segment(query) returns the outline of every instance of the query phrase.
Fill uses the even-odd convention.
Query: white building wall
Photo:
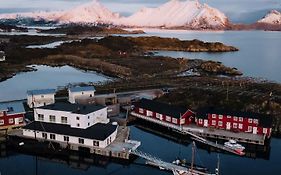
[[[86,99],[94,97],[94,95],[95,91],[87,91],[75,92],[71,92],[69,89],[68,93],[69,91],[69,102],[74,104],[75,102],[76,104],[76,100],[79,99]]]
[[[109,122],[109,120],[107,117],[107,107],[106,107],[102,109],[91,113],[87,115],[71,113],[72,112],[59,111],[46,109],[42,109],[38,108],[34,109],[34,117],[35,121],[42,121],[38,119],[38,115],[41,114],[44,116],[44,120],[42,122],[54,123],[61,124],[65,124],[69,125],[74,128],[80,128],[85,129],[92,126],[97,123],[105,123],[105,124]],[[61,123],[61,119],[62,115],[63,117],[67,117],[67,123]],[[54,117],[56,118],[55,122],[51,122],[50,119],[50,115],[56,116]],[[77,116],[80,119],[78,120],[77,121]]]
[[[37,107],[39,107],[55,103],[55,94],[43,94],[41,95],[28,95],[27,99],[27,103],[30,108]]]
[[[47,132],[36,131],[36,138],[39,139],[45,139],[43,140],[58,142],[66,143],[68,142],[64,141],[64,136],[68,136],[69,138],[69,144],[78,144],[82,146],[90,147],[94,147],[93,143],[94,141],[98,141],[99,143],[99,148],[105,148],[111,143],[107,144],[107,138],[108,140],[111,136],[111,142],[112,142],[116,139],[117,133],[117,128],[111,135],[104,140],[103,141],[97,140],[82,138],[83,139],[84,139],[84,144],[79,144],[79,137],[76,137],[67,135],[63,135],[52,133],[47,133],[47,139],[46,139],[42,137],[42,133],[46,133]],[[30,138],[34,138],[35,140],[35,132],[32,130],[23,129],[23,135]],[[55,134],[55,140],[50,139],[50,134]]]

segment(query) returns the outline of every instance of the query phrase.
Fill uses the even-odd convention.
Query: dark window
[[[99,141],[93,141],[93,145],[95,146],[99,146]]]
[[[78,122],[77,127],[80,127],[80,124]]]
[[[92,94],[90,94],[90,97],[92,97]]]
[[[90,123],[88,123],[88,126],[90,126]]]
[[[80,118],[78,117],[75,118],[78,120],[80,120]]]
[[[55,140],[56,139],[55,134],[50,134],[50,139]]]
[[[42,133],[42,137],[45,139],[47,139],[47,133]]]
[[[64,136],[64,141],[69,142],[69,137],[68,136]]]
[[[79,144],[84,144],[84,139],[80,138],[79,139]]]

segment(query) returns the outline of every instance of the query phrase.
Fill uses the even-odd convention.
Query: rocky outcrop
[[[219,62],[211,61],[205,61],[207,62],[203,62],[199,67],[200,70],[204,72],[209,74],[222,75],[237,76],[241,76],[242,74],[243,73],[239,71],[235,68],[231,68],[226,66]]]

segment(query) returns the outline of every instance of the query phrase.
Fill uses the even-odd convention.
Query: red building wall
[[[12,126],[15,125],[15,119],[18,118],[22,118],[22,121],[18,123],[20,124],[23,124],[24,122],[24,114],[6,115],[8,114],[5,112],[4,111],[4,116],[0,117],[0,120],[3,120],[4,122],[4,124],[0,125],[0,127]],[[9,119],[13,119],[13,122],[9,122]]]

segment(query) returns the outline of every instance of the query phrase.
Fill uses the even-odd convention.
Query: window
[[[242,130],[243,128],[243,124],[240,123],[238,126],[238,128]]]
[[[243,117],[239,117],[239,122],[243,122]]]
[[[40,121],[44,121],[44,115],[42,114],[38,114],[38,120]]]
[[[233,123],[233,128],[236,129],[237,129],[238,125],[237,123]]]
[[[41,98],[44,98],[44,95],[41,95]]]
[[[176,118],[172,118],[172,123],[177,124],[177,119]]]
[[[3,117],[4,116],[4,112],[0,111],[0,117]]]
[[[47,133],[42,133],[42,138],[47,139]]]
[[[93,141],[93,146],[99,146],[99,141]]]
[[[88,126],[90,126],[90,123],[88,123]]]
[[[219,115],[219,119],[223,119],[223,115]]]
[[[69,137],[68,136],[64,136],[64,141],[69,142]]]
[[[234,118],[234,121],[236,121],[238,120],[238,117],[234,116],[233,120]]]
[[[171,117],[167,116],[166,117],[166,121],[171,122]]]
[[[252,126],[248,126],[248,132],[252,132]]]
[[[248,123],[252,123],[253,122],[252,118],[249,118],[248,121]]]
[[[18,119],[19,123],[22,123],[23,121],[23,117],[19,117]]]
[[[212,118],[216,118],[216,114],[212,114]]]
[[[267,132],[267,128],[263,128],[263,134],[266,134]]]
[[[0,120],[0,125],[4,125],[4,120]]]
[[[81,124],[77,123],[77,127],[80,127],[80,125]]]
[[[90,116],[88,116],[88,119],[90,119]]]
[[[90,97],[93,97],[92,93],[91,95],[90,93]]]
[[[62,116],[61,119],[61,123],[67,124],[65,123],[69,122],[67,121],[67,117]]]
[[[50,122],[56,122],[56,117],[54,115],[50,115],[49,118]]]
[[[212,120],[212,125],[215,126],[216,124],[216,120]]]
[[[221,128],[223,126],[223,122],[221,121],[219,121],[218,124]]]
[[[158,118],[158,119],[162,117],[162,114],[156,113],[156,118]]]
[[[141,108],[139,108],[139,113],[142,113],[143,115],[144,111],[142,108]]]
[[[230,119],[232,117],[229,115],[227,115],[227,118]]]
[[[55,134],[50,134],[50,139],[55,140],[56,139]]]
[[[13,124],[14,123],[14,119],[12,118],[9,119],[9,124]]]
[[[255,119],[252,121],[256,124],[258,124],[258,119]]]
[[[199,124],[202,124],[203,122],[203,120],[201,119],[199,119]]]
[[[147,111],[147,116],[153,116],[153,112],[148,110]]]
[[[80,120],[80,117],[76,117],[76,120]]]

